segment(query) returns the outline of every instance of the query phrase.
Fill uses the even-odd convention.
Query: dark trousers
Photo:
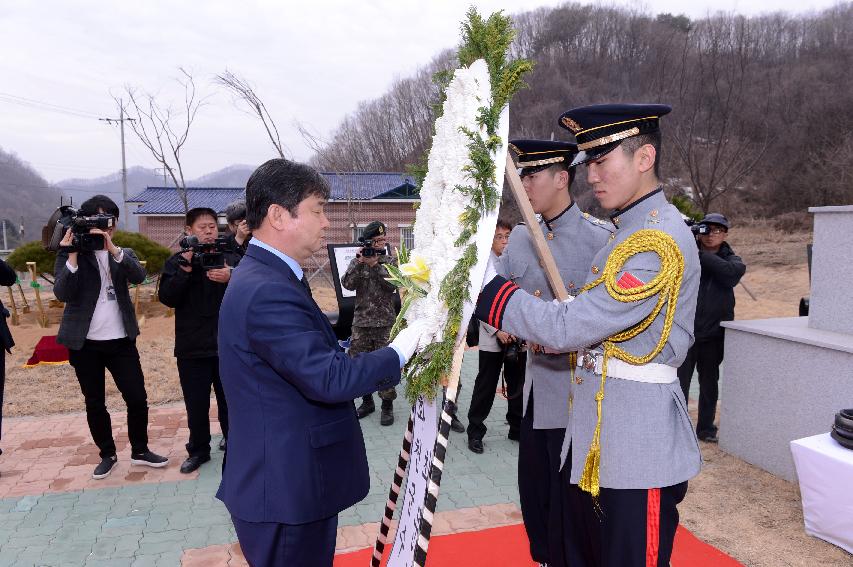
[[[93,440],[98,447],[102,458],[116,455],[116,446],[112,435],[111,420],[105,401],[105,371],[109,370],[117,387],[127,406],[128,435],[132,453],[141,453],[148,450],[148,438],[147,434],[148,416],[147,396],[138,351],[134,340],[124,338],[106,341],[98,341],[86,340],[81,350],[69,350],[69,362],[74,369],[84,397],[88,424]]]
[[[700,390],[698,405],[698,421],[696,431],[698,436],[717,433],[717,429],[714,423],[718,398],[719,367],[724,357],[724,337],[698,341],[688,350],[686,358],[678,370],[678,375],[686,402],[694,369],[697,367]]]
[[[210,454],[210,439],[211,441],[209,414],[210,408],[210,393],[212,385],[217,403],[218,418],[223,435],[226,439],[228,432],[228,412],[225,398],[219,374],[219,357],[189,358],[178,357],[177,366],[187,414],[189,433],[189,440],[186,446],[187,451],[190,456],[204,456]]]
[[[338,517],[336,516],[305,524],[293,525],[268,522],[247,522],[231,516],[242,551],[250,567],[332,567],[334,558]]]
[[[570,536],[571,524],[564,524],[568,517],[562,509],[566,502],[565,487],[560,476],[560,455],[565,429],[533,429],[534,415],[532,393],[521,424],[518,471],[519,494],[524,525],[529,539],[531,556],[534,561],[548,564],[552,567],[562,567],[568,565],[565,554],[566,538]],[[565,469],[571,469],[569,460]]]
[[[506,416],[510,433],[516,433],[520,431],[522,416],[526,353],[519,353],[514,361],[507,360],[503,351],[499,352],[479,351],[478,356],[479,370],[474,383],[471,402],[468,413],[468,421],[467,434],[469,439],[477,439],[482,440],[488,430],[484,423],[490,412],[494,402],[502,367],[506,383],[508,403],[508,410]]]
[[[576,485],[568,483],[569,475],[563,474],[568,490],[570,525],[574,528],[573,535],[568,541],[567,554],[572,567],[669,567],[679,517],[677,506],[685,497],[687,490],[687,482],[663,488],[645,489],[614,489],[602,488],[596,505],[590,495]]]
[[[0,346],[0,439],[2,439],[2,420],[3,404],[3,400],[5,385],[5,359],[6,353],[4,349]],[[2,454],[2,448],[0,448],[0,454]],[[1,311],[0,316],[3,316]]]

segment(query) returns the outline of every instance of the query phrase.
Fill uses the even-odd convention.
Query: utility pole
[[[3,250],[8,250],[7,240],[6,235],[6,218],[2,219],[3,237]]]
[[[122,176],[123,202],[123,213],[125,221],[125,227],[129,227],[129,215],[127,203],[128,196],[127,189],[127,173],[126,162],[125,139],[125,130],[124,125],[125,121],[135,121],[135,119],[125,117],[122,99],[119,99],[120,115],[118,119],[112,118],[100,118],[99,120],[109,124],[118,123],[120,127],[121,150],[122,164],[121,172]]]

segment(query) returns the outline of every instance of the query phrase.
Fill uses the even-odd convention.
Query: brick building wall
[[[331,225],[326,232],[325,242],[335,244],[353,242],[353,229],[351,225],[363,226],[374,220],[383,221],[388,229],[388,240],[392,247],[398,247],[401,240],[403,229],[411,229],[415,216],[414,201],[390,201],[355,201],[350,204],[344,201],[336,201],[328,203],[325,210]],[[177,241],[182,233],[184,225],[184,216],[166,216],[138,215],[139,223],[139,232],[162,245],[177,251]],[[324,276],[329,277],[330,271],[327,251],[325,246],[303,265],[310,275],[318,269],[323,266]]]
[[[184,215],[168,216],[160,216],[138,215],[139,228],[139,232],[154,241],[173,250],[177,250],[177,241],[183,233],[185,219]]]

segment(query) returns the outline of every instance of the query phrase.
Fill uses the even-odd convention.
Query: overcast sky
[[[459,24],[469,4],[474,4],[485,15],[501,8],[510,13],[563,2],[535,0],[520,3],[503,0],[433,0],[427,3],[398,0],[242,1],[187,2],[155,0],[144,2],[27,1],[3,0],[0,4],[0,147],[17,154],[51,182],[71,177],[97,177],[120,169],[119,129],[99,121],[98,117],[115,117],[118,109],[112,97],[127,84],[179,103],[182,92],[175,81],[181,65],[192,72],[203,95],[211,95],[191,131],[183,161],[188,179],[236,163],[258,164],[274,155],[259,122],[238,109],[228,94],[212,84],[212,75],[228,69],[250,80],[275,118],[292,158],[307,159],[311,154],[293,125],[298,121],[325,139],[338,122],[362,101],[381,95],[396,78],[404,77],[431,60],[440,50],[457,45]],[[651,15],[663,12],[699,17],[721,9],[750,15],[775,10],[798,11],[820,9],[835,4],[834,0],[799,1],[795,0],[650,0],[642,4]],[[158,166],[128,130],[127,143],[128,165]]]

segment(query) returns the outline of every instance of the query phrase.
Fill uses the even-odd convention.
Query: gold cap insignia
[[[568,117],[563,117],[562,122],[564,126],[574,133],[578,132],[583,129],[577,122],[572,119]]]

